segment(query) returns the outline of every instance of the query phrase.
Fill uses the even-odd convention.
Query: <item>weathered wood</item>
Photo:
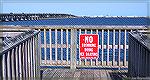
[[[76,37],[77,39],[77,30],[76,29],[72,29],[71,32],[71,64],[70,68],[72,69],[76,69],[76,52],[77,44],[76,46],[77,42],[76,39],[77,41]]]
[[[142,78],[143,77],[149,79],[150,75],[150,70],[149,72],[150,68],[149,66],[150,56],[150,50],[148,44],[149,46],[149,39],[148,39],[146,34],[141,32],[137,33],[139,32],[134,33],[136,32],[131,32],[129,35],[129,46],[130,44],[129,53],[129,66],[128,64],[129,70],[129,76],[132,77],[138,77]]]
[[[127,70],[113,70],[115,71],[111,70],[105,70],[89,69],[77,69],[74,71],[73,71],[69,69],[46,69],[43,73],[43,80],[47,79],[48,80],[116,80],[123,79],[127,78]]]
[[[3,56],[0,56],[0,79],[2,80],[3,78],[3,67],[1,66],[3,66],[2,62],[3,60]]]

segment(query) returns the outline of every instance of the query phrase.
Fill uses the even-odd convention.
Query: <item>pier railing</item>
[[[86,67],[105,68],[128,68],[128,34],[129,32],[137,29],[142,30],[147,29],[147,28],[140,26],[96,26],[39,26],[33,27],[35,26],[31,26],[29,27],[40,31],[40,35],[41,35],[40,39],[41,43],[40,45],[41,49],[41,68],[47,68],[51,66],[55,66],[59,67],[59,66],[74,68]],[[79,46],[79,35],[81,34],[98,34],[99,36],[99,54],[98,59],[80,59]]]
[[[26,31],[22,31],[24,32],[20,34],[14,37],[14,36],[3,40],[2,47],[3,48],[0,52],[0,79],[3,80],[34,80],[40,76],[40,61],[39,57],[40,57],[39,53],[38,44],[38,36],[39,31],[32,30],[28,30]],[[2,29],[1,32],[5,32],[6,31]],[[11,30],[10,31],[11,33]]]
[[[150,35],[149,37],[150,31],[133,31],[135,32],[131,32],[129,35],[129,60],[128,71],[130,76],[133,77],[144,77],[145,80],[146,78],[149,79],[150,77]]]
[[[70,67],[71,69],[80,68],[90,68],[88,67],[97,68],[119,68],[117,69],[124,68],[128,68],[128,43],[129,45],[128,38],[129,32],[136,30],[144,30],[148,28],[141,26],[87,26],[83,25],[85,26],[40,26],[18,27],[14,26],[9,28],[25,29],[24,28],[32,29],[40,31],[38,38],[39,40],[39,47],[38,51],[40,56],[38,56],[39,62],[40,60],[40,66],[42,70],[42,68],[55,67]],[[99,38],[99,44],[98,42],[99,48],[99,55],[97,59],[80,59],[79,46],[79,35],[82,34],[98,34]],[[30,46],[30,48],[32,48],[28,43],[32,42],[32,38],[30,41],[30,39],[26,41],[25,41],[24,45],[23,45],[17,46],[16,49],[18,49],[18,47],[23,47],[23,49],[25,44],[26,46]],[[30,51],[30,50],[25,48],[26,52]],[[34,48],[35,45],[33,45],[33,48]],[[13,49],[12,52],[14,51]]]

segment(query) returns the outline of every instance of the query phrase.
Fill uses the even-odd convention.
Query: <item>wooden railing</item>
[[[134,31],[136,32],[131,32],[129,35],[129,59],[128,70],[130,77],[139,77],[139,79],[143,79],[141,78],[149,80],[150,78],[150,37],[148,37],[148,34],[150,34],[150,32],[144,32],[146,31],[138,32]]]
[[[40,74],[40,58],[38,46],[38,33],[40,32],[33,30],[28,30],[30,31],[26,31],[12,38],[7,39],[3,41],[3,48],[0,52],[0,80],[36,80],[37,77],[39,80]]]
[[[93,27],[87,26],[42,26],[44,27],[39,26],[33,27],[31,26],[30,28],[36,29],[40,31],[40,35],[41,35],[40,39],[41,43],[41,68],[47,68],[51,66],[60,66],[74,68],[86,67],[86,68],[90,67],[99,68],[119,68],[117,69],[124,68],[128,68],[128,38],[128,33],[133,30],[139,29],[140,30],[146,29],[147,28],[136,26],[132,27],[120,26],[91,26]],[[99,36],[99,58],[97,59],[80,59],[79,54],[79,35],[82,34],[98,34]],[[112,41],[109,40],[111,39]]]

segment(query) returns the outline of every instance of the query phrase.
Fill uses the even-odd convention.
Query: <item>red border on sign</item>
[[[82,59],[98,59],[99,57],[99,35],[97,34],[79,34],[79,58]],[[93,35],[97,35],[97,55],[95,56],[87,56],[81,57],[80,54],[81,56],[80,49],[80,41],[81,43],[80,39],[82,35],[88,35],[86,36]]]

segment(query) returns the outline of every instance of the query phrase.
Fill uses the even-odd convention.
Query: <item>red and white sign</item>
[[[94,59],[98,58],[98,35],[96,34],[81,34],[80,37],[80,58],[83,59]]]

